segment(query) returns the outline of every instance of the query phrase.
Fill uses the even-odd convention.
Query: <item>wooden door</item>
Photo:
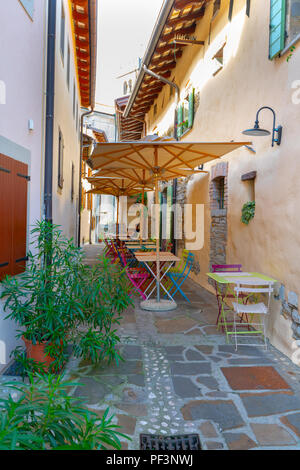
[[[28,165],[1,154],[0,155],[0,281],[7,274],[13,275],[21,273],[25,270],[26,262],[26,246],[27,224],[27,187],[29,178],[28,175]]]

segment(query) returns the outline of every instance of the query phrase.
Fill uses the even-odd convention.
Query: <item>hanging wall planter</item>
[[[255,214],[255,201],[250,201],[246,203],[245,203],[242,208],[242,213],[241,222],[247,225],[248,225],[251,219],[253,219],[253,218]]]

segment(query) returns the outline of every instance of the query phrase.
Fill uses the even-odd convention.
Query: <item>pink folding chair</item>
[[[147,286],[144,284],[147,284],[150,279],[151,275],[150,274],[146,269],[142,267],[138,267],[132,268],[128,266],[128,261],[125,255],[123,249],[120,253],[127,276],[133,286],[143,299],[144,301],[148,297],[143,293]]]

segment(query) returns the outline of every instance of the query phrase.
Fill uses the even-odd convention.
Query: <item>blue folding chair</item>
[[[192,268],[194,261],[194,254],[190,252],[188,252],[185,265],[182,271],[180,272],[170,272],[166,273],[166,275],[171,281],[173,285],[172,286],[169,290],[169,293],[173,299],[177,291],[179,291],[185,299],[189,302],[191,302],[190,301],[181,288],[182,285],[188,276]]]

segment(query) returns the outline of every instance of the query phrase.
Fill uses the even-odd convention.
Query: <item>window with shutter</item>
[[[67,84],[69,90],[70,87],[70,45],[68,41],[67,61]]]
[[[178,109],[177,119],[178,123],[177,128],[177,135],[179,139],[188,131],[192,128],[194,120],[194,98],[195,92],[193,88],[187,95],[186,97],[180,105]]]
[[[59,131],[59,135],[58,154],[58,187],[62,189],[64,180],[63,177],[63,151],[64,147],[63,138],[61,131]]]
[[[72,161],[71,174],[71,201],[75,200],[74,199],[74,184],[75,168],[74,164]]]
[[[60,34],[60,48],[63,62],[64,62],[64,58],[65,42],[65,13],[63,5],[61,5],[61,15]]]
[[[285,28],[286,24],[286,0],[270,0],[270,20],[269,53],[269,59],[273,59],[278,56],[283,49],[285,45],[285,38],[286,32]]]
[[[15,275],[24,271],[26,266],[27,211],[27,194],[29,177],[27,165],[4,155],[0,154],[0,185],[1,189],[0,194],[0,280],[7,275]]]
[[[183,118],[183,109],[182,105],[179,105],[177,112],[177,137],[180,138],[182,134]]]

